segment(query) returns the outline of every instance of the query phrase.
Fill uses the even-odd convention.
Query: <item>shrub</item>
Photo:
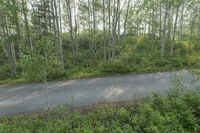
[[[200,90],[192,91],[181,91],[181,89],[172,89],[166,94],[168,95],[163,96],[157,93],[152,95],[151,97],[146,100],[142,101],[137,104],[133,104],[133,101],[125,104],[117,104],[117,106],[107,105],[103,105],[92,108],[84,109],[78,109],[72,112],[68,111],[65,107],[65,110],[59,111],[52,113],[40,115],[27,115],[5,116],[0,116],[0,133],[8,133],[35,132],[41,132],[49,133],[53,132],[57,133],[74,132],[125,132],[129,133],[136,132],[154,133],[158,132],[189,132],[196,133],[200,132]],[[171,94],[178,91],[179,93]]]
[[[104,63],[101,67],[101,72],[106,73],[129,73],[131,71],[128,65],[126,65],[119,63],[112,63],[108,62],[110,63]]]
[[[0,80],[6,79],[10,77],[10,70],[9,65],[3,65],[1,66],[0,67]]]

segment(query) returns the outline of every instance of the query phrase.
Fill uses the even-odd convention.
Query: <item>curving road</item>
[[[171,82],[171,78],[172,78],[174,74],[182,75],[184,80],[183,81],[184,84],[189,86],[189,83],[192,79],[192,77],[186,69],[181,71],[173,72],[166,72],[145,74],[125,75],[105,77],[101,78],[87,79],[76,80],[62,81],[52,82],[48,83],[49,93],[49,102],[51,107],[61,104],[67,103],[71,103],[72,99],[73,99],[74,106],[82,106],[104,101],[110,101],[127,100],[131,98],[140,98],[148,95],[153,92],[163,92],[167,90],[170,86]],[[44,110],[46,106],[44,85],[41,83],[31,83],[33,84],[10,85],[0,85],[0,115],[21,113],[24,112],[30,112],[40,110]]]

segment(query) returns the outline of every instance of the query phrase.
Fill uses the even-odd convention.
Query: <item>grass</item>
[[[78,108],[73,110],[70,110],[64,106],[60,106],[56,108],[48,113],[30,114],[25,114],[9,116],[0,116],[0,133],[30,133],[34,132],[41,133],[50,133],[81,132],[99,132],[97,133],[106,132],[111,132],[118,133],[125,132],[129,133],[138,132],[150,133],[163,132],[189,132],[196,133],[200,132],[200,90],[192,91],[188,91],[180,88],[178,89],[172,89],[164,96],[156,93],[149,97],[143,100],[135,101],[123,102],[111,104],[102,104],[90,107]]]
[[[184,68],[164,69],[158,68],[160,69],[155,69],[143,71],[126,71],[122,72],[118,71],[114,72],[103,72],[96,70],[90,70],[90,72],[86,71],[89,69],[87,69],[83,71],[78,71],[80,70],[74,71],[66,71],[66,76],[62,76],[57,78],[52,79],[54,78],[49,79],[49,81],[60,80],[74,80],[78,79],[95,78],[109,76],[114,76],[128,74],[142,74],[146,73],[161,72],[165,72],[178,71],[183,69],[187,69],[188,68]],[[23,77],[19,77],[21,78],[9,78],[5,80],[0,80],[0,85],[7,84],[20,84],[27,83],[40,82],[42,81],[34,80],[29,80]]]

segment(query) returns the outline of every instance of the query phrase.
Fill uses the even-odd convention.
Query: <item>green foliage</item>
[[[38,132],[42,133],[43,132],[48,133],[54,132],[54,133],[77,132],[131,132],[129,133],[136,132],[154,133],[167,132],[189,132],[196,133],[200,132],[200,90],[192,91],[188,91],[177,88],[171,90],[164,96],[157,93],[153,95],[148,99],[142,102],[142,101],[136,104],[132,102],[125,104],[120,104],[116,106],[108,105],[103,105],[92,108],[86,109],[79,109],[72,112],[63,106],[58,107],[47,115],[46,114],[40,115],[25,115],[3,116],[0,117],[0,132],[5,133]],[[178,95],[176,94],[172,95],[172,93],[177,92],[178,90]],[[177,83],[179,79],[173,82]],[[176,86],[178,86],[179,82]]]
[[[5,65],[0,66],[0,80],[9,78],[10,76],[10,72],[9,65],[5,64]]]
[[[55,54],[56,52],[54,48],[53,49],[53,44],[49,37],[43,37],[35,44],[37,45],[33,48],[32,53],[22,55],[22,60],[23,64],[24,72],[26,78],[32,80],[44,80],[48,75],[55,75],[60,72],[62,72],[59,70],[63,70],[58,66],[61,66],[60,62],[58,60],[56,55]],[[50,77],[52,76],[48,76]]]
[[[116,45],[116,56],[115,60],[102,61],[103,57],[102,50],[103,52],[103,38],[101,33],[97,39],[93,40],[96,47],[96,51],[97,57],[90,59],[91,54],[89,46],[92,42],[88,37],[86,33],[83,32],[79,37],[77,41],[79,44],[79,49],[78,56],[76,65],[73,62],[73,57],[72,48],[68,34],[63,34],[63,44],[65,60],[65,71],[60,67],[61,65],[58,59],[53,40],[50,39],[52,38],[47,36],[39,39],[35,42],[32,55],[28,54],[29,49],[23,48],[23,51],[18,64],[18,77],[22,77],[24,79],[32,80],[36,81],[40,80],[41,76],[37,75],[38,73],[44,75],[44,73],[39,73],[45,69],[46,69],[47,78],[51,80],[60,79],[72,79],[88,77],[95,76],[100,76],[110,74],[128,73],[133,72],[133,73],[165,71],[177,70],[182,69],[198,69],[200,65],[199,62],[200,56],[200,52],[199,48],[198,43],[194,41],[192,45],[187,41],[176,42],[174,52],[174,57],[169,56],[170,46],[166,46],[166,53],[164,58],[160,58],[160,40],[157,39],[153,40],[148,40],[141,36],[127,36],[121,39],[121,43]],[[6,70],[4,75],[2,72],[2,79],[6,79],[9,78]],[[45,52],[48,57],[48,62],[45,62]],[[8,70],[10,69],[5,67],[9,65],[5,65],[3,69],[0,69],[0,71],[5,69]]]
[[[80,46],[78,68],[73,65],[69,66],[69,64],[74,64],[71,62],[67,62],[68,68],[65,73],[65,78],[79,78],[91,76],[95,76],[110,74],[136,72],[134,73],[143,72],[148,72],[165,71],[178,70],[183,68],[188,69],[192,69],[197,68],[200,66],[198,62],[199,58],[199,52],[197,48],[197,44],[194,43],[194,47],[190,47],[192,52],[189,55],[187,42],[185,41],[179,42],[181,43],[176,42],[174,51],[175,53],[173,58],[168,54],[170,50],[169,46],[166,47],[166,53],[165,57],[161,60],[160,53],[160,40],[145,40],[143,37],[127,36],[122,40],[120,45],[117,45],[116,50],[117,56],[114,61],[100,61],[96,64],[95,62],[89,60],[90,56],[88,53],[91,51],[88,51],[89,47],[87,47],[87,40],[84,33],[84,35],[80,35],[80,41],[85,39]],[[67,57],[71,58],[72,54],[67,55]],[[98,58],[103,58],[101,53]],[[101,50],[101,47],[97,47],[98,49],[97,51]],[[71,53],[68,50],[67,53]],[[99,43],[96,44],[100,46]]]
[[[119,73],[127,73],[131,72],[131,69],[123,64],[119,63],[115,63],[109,62],[108,63],[104,63],[101,67],[101,72],[106,73],[116,73],[114,74]]]

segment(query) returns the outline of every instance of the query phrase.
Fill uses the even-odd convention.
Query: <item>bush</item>
[[[59,112],[58,110],[48,114],[38,115],[30,115],[2,116],[0,118],[0,132],[5,133],[37,132],[53,133],[78,132],[131,132],[129,133],[136,132],[152,133],[159,132],[189,132],[196,133],[200,132],[200,91],[188,91],[180,89],[170,89],[172,90],[165,95],[167,96],[163,96],[157,93],[152,96],[146,100],[138,102],[121,103],[104,105],[93,107],[88,108],[78,109],[72,112],[65,109]]]
[[[76,65],[73,61],[73,54],[70,43],[69,34],[63,34],[63,49],[65,60],[65,66],[66,70],[64,71],[60,68],[61,64],[58,60],[54,45],[50,37],[44,37],[37,40],[34,46],[33,52],[34,52],[33,56],[35,56],[35,60],[31,60],[27,58],[28,56],[27,49],[24,49],[24,53],[22,50],[22,56],[19,56],[18,60],[18,68],[17,66],[18,77],[22,77],[23,74],[24,79],[31,80],[39,80],[37,74],[38,72],[31,74],[30,73],[33,69],[38,68],[38,71],[42,69],[38,67],[44,62],[44,52],[48,53],[49,62],[51,69],[47,71],[47,76],[48,80],[65,79],[65,78],[70,79],[94,76],[104,75],[108,73],[118,73],[141,72],[148,72],[165,71],[176,70],[184,68],[186,69],[191,68],[199,68],[200,64],[199,63],[200,56],[199,55],[199,44],[195,41],[191,44],[187,41],[177,42],[176,40],[174,51],[174,57],[170,57],[170,45],[166,45],[165,54],[162,60],[160,53],[160,41],[158,38],[150,40],[146,39],[142,36],[131,36],[131,35],[124,37],[122,36],[120,43],[116,45],[116,56],[114,61],[106,61],[105,63],[103,52],[103,34],[100,34],[92,40],[88,38],[87,34],[83,33],[84,34],[80,34],[78,41],[79,45],[79,49],[78,56]],[[7,79],[10,77],[8,64],[6,67],[2,66],[0,68],[0,79]],[[95,51],[96,57],[92,54],[89,46],[93,40],[96,47]],[[0,63],[5,62],[6,58],[5,55],[1,55]],[[108,57],[108,50],[107,55]]]
[[[6,79],[10,77],[10,69],[9,65],[4,65],[0,66],[0,80],[2,80]]]
[[[119,63],[113,63],[110,62],[102,64],[101,68],[100,68],[102,73],[127,73],[131,72],[130,67],[127,65],[126,65]]]

